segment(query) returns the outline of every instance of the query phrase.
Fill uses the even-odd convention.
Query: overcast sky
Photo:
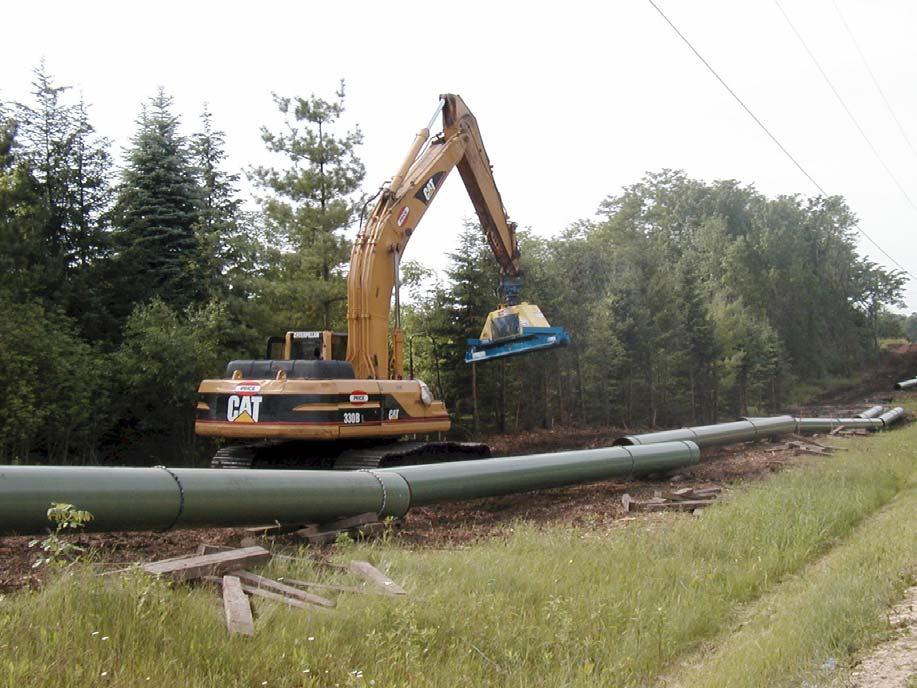
[[[0,51],[0,99],[19,100],[28,96],[32,68],[43,58],[59,83],[77,86],[91,105],[92,121],[120,147],[132,134],[141,104],[162,85],[174,98],[188,134],[195,128],[203,103],[209,102],[217,128],[224,129],[233,167],[266,161],[258,127],[279,123],[270,94],[330,96],[340,78],[347,79],[348,121],[363,128],[367,191],[394,174],[417,129],[425,125],[440,92],[460,93],[477,117],[506,207],[515,222],[549,236],[577,219],[592,217],[600,201],[654,169],[679,168],[702,180],[735,178],[768,194],[815,193],[810,183],[777,149],[688,50],[646,0],[594,2],[305,2],[75,2],[7,3],[2,12],[4,28]],[[917,213],[850,122],[772,1],[656,0],[663,10],[826,190],[846,197],[864,229],[901,264],[917,275]],[[871,82],[831,0],[784,0],[784,8],[911,199],[917,199],[917,162]],[[917,143],[917,3],[891,0],[837,0],[839,6],[911,141]],[[474,212],[457,174],[440,193],[405,255],[442,268],[461,220]],[[889,261],[863,241],[862,252],[888,267]],[[917,283],[907,289],[908,307],[917,308]]]

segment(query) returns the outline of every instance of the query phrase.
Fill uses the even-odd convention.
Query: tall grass
[[[392,543],[342,547],[341,559],[368,557],[411,592],[406,599],[343,595],[334,614],[314,615],[257,601],[256,638],[228,638],[222,625],[220,601],[213,590],[170,585],[137,575],[114,579],[92,578],[82,571],[63,576],[41,592],[8,596],[0,602],[0,680],[11,686],[160,685],[219,686],[376,685],[499,686],[640,686],[660,675],[679,657],[728,630],[741,606],[753,601],[843,542],[864,519],[895,497],[915,476],[915,427],[851,443],[851,452],[826,458],[739,491],[697,517],[682,515],[649,517],[605,530],[559,527],[541,529],[520,522],[504,536],[466,549],[412,551]],[[318,576],[308,565],[277,562],[269,567],[269,575]]]
[[[699,661],[691,662],[690,666],[668,683],[674,686],[707,688],[745,686],[749,688],[827,684],[836,680],[846,661],[887,626],[885,612],[898,598],[905,587],[914,583],[917,552],[917,488],[911,487],[897,496],[892,502],[858,528],[848,542],[836,548],[799,578],[791,580],[755,603],[746,613],[748,621],[739,632],[726,635]]]

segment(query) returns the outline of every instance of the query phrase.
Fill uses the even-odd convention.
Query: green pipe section
[[[636,446],[675,441],[692,441],[703,447],[733,444],[789,433],[796,432],[796,420],[790,415],[764,418],[743,418],[738,421],[704,426],[700,426],[627,436],[614,440],[614,446]]]
[[[917,378],[910,379],[898,382],[894,385],[894,389],[899,390],[907,390],[912,388],[917,387]]]
[[[883,424],[886,428],[895,422],[901,419],[905,416],[905,410],[901,407],[897,407],[881,415],[877,418],[882,421]]]
[[[376,470],[377,474],[397,473],[411,488],[411,506],[421,506],[440,501],[480,498],[597,481],[613,478],[666,471],[700,462],[700,451],[698,445],[688,440],[647,446],[616,447],[460,462],[409,466]]]
[[[857,415],[856,417],[861,418],[876,418],[880,416],[884,411],[884,407],[879,405],[871,407],[865,411]]]
[[[698,463],[700,455],[697,445],[688,441],[644,447],[620,447],[364,471],[240,470],[19,466],[0,466],[0,534],[35,534],[49,528],[46,511],[53,502],[64,502],[93,513],[94,518],[86,530],[103,531],[158,530],[197,527],[235,527],[281,523],[322,523],[370,512],[382,517],[403,515],[412,507],[444,500],[471,499],[662,471]]]
[[[0,470],[0,533],[30,534],[44,531],[49,525],[45,512],[52,503],[60,502],[73,504],[92,513],[94,518],[86,530],[105,531],[158,530],[177,528],[261,525],[273,523],[320,523],[368,512],[397,516],[404,515],[410,504],[410,489],[399,476],[359,472],[276,470],[235,470],[142,468],[2,466]]]
[[[884,423],[878,418],[797,418],[798,432],[829,432],[835,428],[843,426],[844,428],[879,430],[883,429]]]
[[[743,419],[755,424],[756,432],[756,439],[763,439],[778,436],[795,432],[796,428],[796,418],[789,415],[771,417],[751,417]]]
[[[826,433],[839,426],[877,430],[883,429],[903,416],[905,412],[900,407],[881,415],[882,407],[877,406],[869,409],[855,418],[795,418],[791,416],[761,417],[747,417],[734,422],[661,431],[622,437],[615,440],[613,444],[619,446],[644,446],[663,442],[692,441],[702,448],[720,445],[733,444],[795,433]]]

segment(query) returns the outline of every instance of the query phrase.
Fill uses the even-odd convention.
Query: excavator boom
[[[525,304],[517,304],[518,286],[521,275],[516,226],[508,217],[496,184],[476,119],[459,96],[446,93],[440,97],[443,122],[443,132],[431,139],[429,127],[418,132],[407,158],[380,198],[354,243],[348,280],[348,359],[354,366],[357,377],[402,379],[403,375],[403,337],[397,305],[398,267],[407,243],[452,169],[457,167],[477,213],[482,228],[499,266],[507,305],[503,310],[515,311],[522,326],[495,339],[489,336],[487,327],[469,355],[474,361],[563,345],[570,339],[561,328],[551,328],[537,307],[522,308]],[[395,325],[392,335],[392,362],[389,366],[389,320],[393,289],[396,302]],[[523,332],[525,326],[550,330],[544,333]],[[488,325],[496,315],[490,314]]]

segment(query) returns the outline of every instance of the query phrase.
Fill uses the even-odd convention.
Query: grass
[[[334,614],[317,616],[257,601],[256,638],[228,638],[222,625],[220,599],[207,587],[176,586],[137,575],[96,579],[79,570],[63,575],[41,592],[10,595],[0,601],[0,686],[155,685],[220,686],[388,686],[411,685],[452,686],[636,686],[667,676],[687,656],[705,668],[695,676],[688,668],[674,678],[691,686],[696,679],[715,685],[779,685],[819,666],[828,655],[842,660],[881,629],[880,609],[894,597],[914,560],[914,519],[917,425],[848,444],[852,449],[745,488],[697,517],[679,515],[644,518],[605,530],[535,527],[518,523],[503,537],[464,549],[409,551],[393,543],[341,546],[340,559],[367,557],[410,591],[407,600],[343,595]],[[307,565],[277,562],[267,574],[313,579],[319,575]],[[806,614],[806,626],[793,632],[793,610]],[[743,661],[762,675],[742,673]],[[698,656],[704,642],[711,649]]]
[[[869,645],[886,627],[884,614],[900,597],[905,587],[915,584],[913,567],[917,557],[917,488],[909,487],[858,528],[849,540],[832,551],[798,578],[789,580],[751,606],[737,632],[731,629],[698,659],[691,661],[667,683],[685,688],[698,687],[831,685],[837,678],[837,670],[862,648]]]

